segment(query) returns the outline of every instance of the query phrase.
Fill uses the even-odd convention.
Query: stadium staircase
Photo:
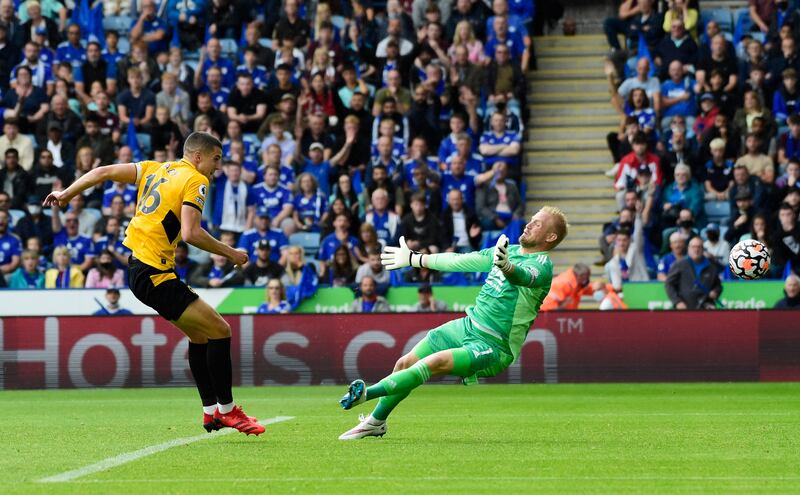
[[[600,33],[566,37],[561,35],[543,36],[534,39],[539,69],[528,73],[528,99],[529,117],[525,147],[526,163],[524,178],[527,188],[527,211],[531,214],[544,204],[557,205],[567,213],[572,227],[570,234],[552,255],[557,274],[579,261],[591,265],[599,256],[597,241],[603,224],[612,218],[616,210],[609,179],[603,174],[611,165],[611,158],[606,146],[606,134],[618,127],[619,119],[611,106],[602,64],[608,48],[605,39]],[[593,273],[599,275],[603,268],[592,266]]]

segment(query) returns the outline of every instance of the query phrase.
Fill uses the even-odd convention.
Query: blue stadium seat
[[[120,37],[118,43],[118,49],[120,53],[127,55],[130,51],[130,42],[128,38],[126,37]]]
[[[130,29],[133,22],[133,18],[129,16],[111,16],[103,18],[103,27],[104,31],[117,31],[120,35],[120,42],[123,38],[127,38],[126,34]]]
[[[704,206],[706,216],[710,222],[720,222],[728,219],[730,215],[730,204],[725,201],[707,201]]]
[[[272,39],[268,38],[260,38],[259,40],[259,44],[264,47],[268,48],[272,48]]]
[[[103,215],[102,214],[101,210],[94,208],[84,208],[84,211],[93,216],[94,220],[95,223],[101,219]]]
[[[320,238],[320,233],[310,233],[301,232],[290,235],[289,239],[289,244],[302,246],[306,255],[311,256],[316,255],[319,250]]]
[[[714,20],[720,26],[721,31],[733,34],[734,26],[731,10],[727,8],[720,8],[716,9],[706,9],[701,11],[701,25],[704,32],[706,26],[709,21]]]
[[[222,51],[222,56],[229,59],[234,60],[238,49],[237,40],[230,38],[220,38],[220,43]]]
[[[340,31],[344,29],[346,21],[344,17],[339,15],[335,15],[331,17],[331,22],[335,29]],[[346,33],[343,33],[343,37],[344,35]]]
[[[9,209],[8,212],[10,216],[10,224],[12,227],[16,225],[17,222],[26,215],[26,212],[22,210],[16,209]]]

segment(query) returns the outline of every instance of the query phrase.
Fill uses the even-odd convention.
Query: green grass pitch
[[[199,406],[194,389],[176,389],[0,392],[4,423],[0,431],[0,492],[5,494],[52,493],[98,494],[345,493],[393,494],[420,493],[496,494],[517,493],[800,493],[800,383],[788,384],[695,384],[459,386],[434,384],[420,388],[394,412],[386,437],[341,443],[336,436],[355,425],[359,412],[369,413],[368,405],[343,413],[336,403],[345,387],[272,387],[237,389],[235,395],[248,413],[263,418],[292,415],[294,419],[268,426],[262,437],[208,434],[209,439],[179,446],[66,482],[42,483],[38,480],[167,441],[204,434],[199,424]]]

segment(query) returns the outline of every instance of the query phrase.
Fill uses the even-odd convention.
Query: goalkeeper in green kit
[[[490,377],[499,374],[517,359],[529,329],[549,291],[552,277],[552,262],[547,254],[567,236],[568,225],[564,214],[558,208],[545,206],[532,217],[519,239],[519,245],[509,245],[508,237],[502,235],[494,247],[466,254],[443,253],[427,255],[410,250],[401,236],[400,247],[386,247],[380,259],[389,271],[409,266],[451,272],[490,272],[477,297],[475,305],[467,309],[465,317],[448,322],[434,329],[408,353],[396,362],[393,373],[368,388],[361,379],[353,381],[340,401],[341,407],[346,410],[370,400],[379,399],[373,412],[366,418],[361,415],[359,424],[338,438],[342,440],[360,439],[369,436],[383,436],[387,430],[386,419],[393,409],[415,389],[434,376],[455,375],[463,378],[465,384],[476,383],[478,377]]]

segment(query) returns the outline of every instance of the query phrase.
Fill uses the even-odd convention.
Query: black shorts
[[[130,256],[129,261],[129,286],[134,295],[142,302],[155,310],[164,318],[171,321],[178,320],[187,307],[199,297],[194,291],[181,281],[174,270],[159,270]]]

